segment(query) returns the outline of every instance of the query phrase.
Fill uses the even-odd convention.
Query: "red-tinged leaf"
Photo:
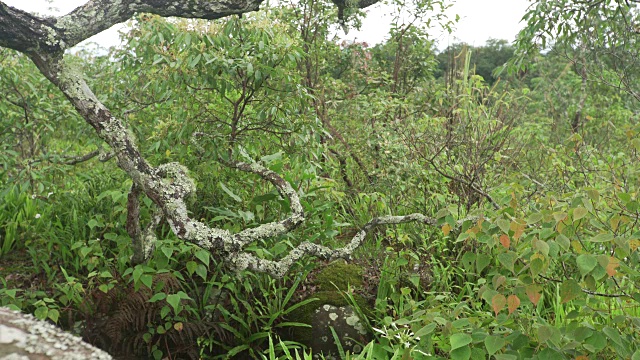
[[[525,288],[526,294],[530,301],[535,305],[538,303],[541,297],[541,293],[540,292],[541,288],[539,285],[535,284],[530,284],[532,285],[527,285]]]
[[[178,322],[173,325],[174,329],[178,331],[178,332],[182,331],[184,327],[182,322]]]
[[[499,237],[500,242],[504,248],[509,249],[510,245],[510,239],[508,235],[504,234]]]
[[[561,303],[565,303],[574,299],[582,294],[582,290],[577,281],[571,279],[571,280],[564,281],[560,287],[560,291]]]
[[[505,296],[501,294],[497,294],[493,296],[492,301],[492,307],[496,316],[497,316],[500,311],[504,308],[507,302],[507,300]]]
[[[507,302],[509,313],[510,316],[519,306],[521,302],[519,298],[514,293],[507,298]]]
[[[578,356],[574,359],[577,360],[589,360],[589,357],[585,355],[581,355],[579,356]]]
[[[606,271],[609,276],[612,277],[617,274],[617,272],[616,268],[620,266],[618,258],[610,257],[608,265],[606,267]]]
[[[495,290],[499,290],[497,289],[507,281],[506,277],[502,275],[498,275],[493,277],[492,282]]]

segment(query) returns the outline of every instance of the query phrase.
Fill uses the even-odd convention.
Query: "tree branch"
[[[174,16],[179,17],[207,19],[216,19],[235,14],[239,14],[258,10],[263,0],[222,0],[218,1],[202,0],[181,1],[169,0],[123,0],[119,1],[105,0],[91,0],[66,15],[55,18],[43,18],[9,6],[0,1],[0,46],[11,48],[26,53],[44,52],[51,53],[61,52],[76,45],[84,40],[105,30],[116,24],[129,20],[136,13],[146,12],[166,17]]]
[[[304,221],[303,209],[295,189],[279,175],[257,163],[231,162],[226,164],[239,170],[254,173],[273,184],[281,195],[290,201],[291,214],[286,219],[265,224],[233,234],[224,229],[212,228],[201,222],[190,218],[184,199],[195,192],[196,188],[185,167],[177,163],[169,163],[154,167],[143,158],[132,134],[98,99],[85,82],[82,72],[64,54],[65,49],[115,24],[131,17],[134,12],[146,11],[165,16],[178,16],[211,19],[257,9],[262,0],[228,0],[217,2],[198,0],[183,2],[163,0],[93,0],[64,16],[57,18],[41,18],[10,7],[0,1],[0,45],[26,53],[45,76],[62,91],[78,112],[95,130],[100,138],[110,146],[120,168],[134,180],[128,198],[127,230],[132,239],[134,250],[133,263],[145,262],[151,254],[156,237],[155,228],[164,216],[172,230],[181,240],[193,243],[207,250],[219,253],[224,260],[231,262],[236,269],[250,269],[267,272],[275,276],[282,276],[297,259],[306,254],[328,259],[348,258],[362,242],[370,230],[379,225],[418,222],[435,225],[436,221],[419,214],[380,217],[371,220],[345,247],[333,250],[323,246],[304,242],[278,263],[257,258],[242,251],[246,245],[259,239],[278,236],[291,231]],[[139,198],[144,193],[159,209],[143,232],[140,225],[140,205]]]
[[[259,272],[267,273],[274,277],[281,277],[285,275],[293,264],[305,255],[311,255],[326,260],[345,259],[349,259],[353,253],[362,243],[369,232],[379,225],[392,225],[413,222],[417,222],[432,226],[437,226],[437,221],[418,213],[402,216],[388,216],[378,217],[371,220],[356,234],[348,244],[341,248],[334,249],[321,245],[312,243],[305,241],[290,251],[288,255],[278,261],[273,261],[260,258],[248,253],[241,253],[233,254],[228,261],[234,266],[237,271],[247,269]],[[460,224],[469,219],[465,219],[458,222]]]

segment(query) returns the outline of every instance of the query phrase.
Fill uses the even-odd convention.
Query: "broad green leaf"
[[[210,257],[210,253],[206,250],[202,249],[198,249],[195,251],[195,255],[207,268],[209,265]]]
[[[546,325],[539,327],[537,332],[538,342],[543,343],[552,338],[557,331],[554,327]]]
[[[456,333],[458,334],[453,334],[450,339],[451,349],[454,350],[462,347],[471,343],[472,341],[472,337],[468,334],[460,333]]]
[[[416,337],[420,337],[425,336],[430,334],[436,329],[437,325],[435,322],[433,322],[429,324],[416,331],[415,335]]]
[[[195,271],[198,265],[196,262],[191,260],[186,263],[186,268],[188,272],[189,275],[192,275]]]
[[[516,253],[512,251],[507,251],[509,252],[503,253],[498,255],[498,259],[501,264],[506,268],[513,272],[514,270],[514,265],[517,258],[517,254]]]
[[[476,270],[479,275],[482,271],[484,269],[489,265],[492,259],[489,255],[478,253],[476,257]]]
[[[47,317],[53,321],[55,323],[57,323],[60,313],[59,312],[57,309],[49,309],[48,314],[47,312]]]
[[[588,212],[588,210],[586,208],[582,207],[578,207],[574,209],[573,213],[573,217],[574,221],[576,221],[582,219]]]
[[[496,222],[499,227],[504,233],[508,233],[510,229],[510,221],[504,219],[500,219]]]
[[[475,271],[475,266],[476,254],[473,252],[468,251],[470,252],[465,252],[461,260],[462,260],[462,264],[465,270],[469,272],[473,272],[474,269]]]
[[[452,350],[450,353],[450,358],[453,360],[467,360],[471,358],[471,349],[468,345]]]
[[[556,237],[556,242],[563,250],[567,251],[571,245],[570,240],[568,237],[562,234],[561,234]]]
[[[37,319],[41,320],[45,320],[47,317],[47,316],[49,309],[45,306],[40,306],[35,310],[34,315]]]
[[[152,288],[153,279],[152,275],[148,274],[144,274],[140,277],[140,281],[146,286],[150,289]]]
[[[539,222],[541,219],[542,221],[543,215],[540,213],[534,213],[530,215],[529,216],[526,220],[528,225],[533,224]]]
[[[166,293],[162,292],[163,293],[158,293],[152,296],[152,297],[147,301],[152,303],[154,302],[161,301],[159,300],[164,300],[166,297],[167,296]]]
[[[593,242],[608,242],[612,240],[613,240],[614,236],[612,233],[604,233],[597,235],[589,239],[588,241]]]
[[[588,254],[582,254],[577,257],[576,262],[579,270],[582,276],[586,275],[590,272],[597,266],[598,262],[596,257],[592,255]]]
[[[487,336],[484,341],[485,347],[488,353],[491,355],[495,354],[498,350],[502,349],[506,344],[506,340],[503,338],[499,336]]]
[[[586,339],[583,345],[585,349],[593,353],[597,353],[605,348],[607,344],[606,338],[599,332],[594,332],[590,337]]]
[[[179,294],[171,294],[166,297],[166,299],[167,303],[172,306],[173,309],[175,314],[177,315],[178,313],[178,309],[180,304],[181,298]]]
[[[576,298],[582,294],[582,289],[576,281],[571,279],[569,280],[565,280],[560,287],[560,291],[561,303],[565,303],[572,300]]]
[[[618,330],[614,328],[610,327],[607,327],[603,328],[603,331],[612,341],[621,346],[623,346],[623,341]]]

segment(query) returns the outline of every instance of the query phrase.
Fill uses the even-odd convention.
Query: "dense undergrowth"
[[[640,107],[628,93],[592,81],[583,86],[580,68],[556,48],[537,55],[528,71],[484,79],[473,71],[479,60],[490,63],[492,54],[514,50],[502,42],[490,42],[483,58],[471,59],[475,49],[463,46],[448,48],[450,56],[439,56],[428,36],[429,28],[397,23],[383,45],[326,41],[336,13],[331,5],[304,1],[300,6],[283,6],[242,17],[209,22],[142,16],[133,21],[124,46],[104,56],[85,51],[72,56],[83,65],[95,94],[128,124],[145,156],[154,164],[178,161],[189,169],[199,190],[189,203],[191,215],[214,227],[237,231],[285,217],[290,205],[263,179],[225,167],[219,160],[239,151],[282,175],[298,191],[308,220],[299,228],[282,237],[255,242],[247,249],[262,258],[277,259],[304,240],[340,247],[372,217],[420,212],[437,220],[437,226],[410,224],[376,229],[352,260],[365,270],[364,294],[373,310],[360,312],[373,338],[360,354],[342,354],[343,358],[564,359],[640,358],[639,257]],[[122,358],[307,358],[310,351],[288,336],[290,328],[307,326],[291,316],[300,307],[314,300],[310,278],[326,264],[305,257],[281,280],[262,274],[228,272],[218,255],[178,241],[166,223],[156,230],[161,241],[149,263],[131,266],[131,241],[125,228],[130,181],[62,96],[23,55],[0,48],[0,188],[0,303],[49,320]],[[145,198],[142,214],[148,220],[152,201]],[[93,151],[102,155],[86,160],[76,157]],[[359,308],[350,291],[343,295]]]

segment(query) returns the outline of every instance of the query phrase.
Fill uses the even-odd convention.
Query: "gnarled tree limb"
[[[184,200],[196,190],[194,181],[189,177],[187,169],[180,164],[170,163],[154,167],[143,158],[130,132],[97,98],[84,80],[82,72],[65,59],[64,50],[113,25],[127,20],[136,12],[149,12],[161,15],[210,19],[256,10],[263,0],[225,0],[221,1],[193,0],[187,2],[163,0],[92,0],[68,14],[57,18],[42,18],[8,6],[0,1],[0,46],[9,47],[27,54],[46,77],[61,90],[83,118],[95,129],[100,138],[109,144],[120,168],[132,178],[133,184],[128,199],[127,231],[132,238],[134,250],[133,263],[144,262],[150,255],[156,240],[154,231],[162,217],[166,218],[173,232],[181,239],[219,254],[237,269],[249,269],[281,276],[302,256],[311,255],[325,259],[348,258],[375,226],[415,222],[436,226],[436,221],[421,214],[401,216],[386,216],[373,219],[344,247],[335,250],[321,245],[304,242],[279,261],[263,260],[243,251],[245,246],[259,239],[278,236],[291,231],[304,221],[303,209],[297,193],[289,183],[276,173],[255,162],[227,162],[228,166],[258,175],[275,186],[280,194],[290,202],[291,214],[283,220],[265,224],[233,234],[226,230],[211,227],[190,217]],[[145,230],[141,229],[139,196],[147,195],[158,208]]]

